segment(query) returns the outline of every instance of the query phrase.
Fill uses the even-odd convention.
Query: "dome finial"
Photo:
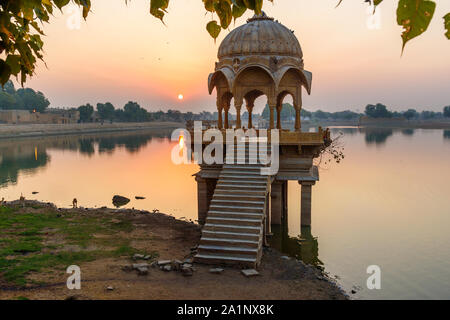
[[[250,22],[258,20],[272,20],[273,22],[274,18],[270,17],[268,17],[264,11],[261,11],[261,14],[256,14],[251,18],[248,19],[247,22]]]

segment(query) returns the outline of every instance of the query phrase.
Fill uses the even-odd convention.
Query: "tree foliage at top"
[[[43,49],[44,43],[41,37],[44,33],[40,26],[44,23],[49,23],[54,11],[61,10],[69,4],[73,3],[82,7],[83,16],[86,20],[91,8],[91,0],[0,0],[0,60],[0,84],[5,85],[11,76],[15,76],[23,86],[28,77],[34,74],[38,59],[44,61]],[[261,14],[264,0],[201,0],[206,11],[212,15],[212,20],[205,25],[208,32],[215,40],[219,35],[222,29],[227,29],[233,20],[240,17],[249,10],[253,11],[257,14]],[[403,46],[410,40],[426,31],[434,14],[436,5],[435,1],[427,0],[398,0],[397,21],[404,29],[402,34]],[[170,0],[148,0],[150,5],[150,14],[163,21],[165,15],[169,6]],[[450,12],[444,18],[445,35],[450,39]],[[384,0],[373,0],[374,5],[378,6]],[[274,0],[265,0],[271,2]]]

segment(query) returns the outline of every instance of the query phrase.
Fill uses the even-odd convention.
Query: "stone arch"
[[[234,80],[232,90],[235,96],[243,96],[248,92],[253,90],[257,90],[261,91],[269,97],[275,90],[275,79],[269,69],[263,66],[254,64],[253,65],[249,65],[239,71]]]
[[[297,88],[303,85],[308,93],[309,94],[311,93],[311,89],[312,75],[310,72],[301,69],[297,67],[289,66],[285,66],[278,71],[274,76],[277,91],[281,91],[285,88],[289,87],[293,88]]]
[[[234,73],[231,69],[224,67],[209,75],[208,80],[208,86],[209,94],[213,94],[212,93],[214,89],[219,87],[224,88],[231,91],[233,84],[234,77]]]
[[[290,90],[283,90],[277,94],[276,101],[276,112],[277,110],[276,119],[276,128],[278,129],[282,129],[281,120],[281,114],[283,107],[283,103],[285,98],[290,95],[292,97],[293,101],[293,106],[295,110],[298,108],[297,97],[297,95]]]

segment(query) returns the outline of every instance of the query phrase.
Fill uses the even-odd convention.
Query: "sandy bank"
[[[150,129],[154,129],[175,128],[184,127],[185,124],[173,122],[146,122],[142,123],[104,123],[103,125],[99,123],[62,124],[22,124],[16,125],[4,124],[0,124],[0,139],[27,137],[33,137],[57,135],[74,134],[100,133],[105,132],[113,132],[134,131]]]
[[[236,269],[226,267],[221,275],[208,272],[212,266],[193,264],[193,276],[185,276],[180,271],[163,271],[156,267],[149,267],[148,274],[142,275],[132,271],[125,271],[124,267],[136,262],[133,258],[136,253],[150,255],[150,259],[144,262],[179,259],[184,260],[193,256],[192,250],[198,243],[201,231],[199,226],[189,222],[177,220],[165,214],[126,209],[122,210],[104,208],[96,209],[59,209],[50,204],[27,201],[24,206],[17,202],[0,207],[0,234],[4,235],[0,261],[7,262],[0,264],[0,299],[151,299],[347,299],[346,295],[318,269],[293,259],[287,259],[273,249],[266,248],[259,271],[261,275],[247,279]],[[69,290],[66,286],[67,275],[65,270],[69,264],[77,264],[81,269],[82,275],[81,290]]]

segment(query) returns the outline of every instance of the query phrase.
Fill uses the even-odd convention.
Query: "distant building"
[[[11,124],[28,123],[32,123],[36,121],[34,114],[29,111],[25,110],[0,110],[0,122],[3,123]]]
[[[75,123],[79,122],[80,115],[78,110],[54,109],[49,109],[43,113],[30,111],[26,110],[0,110],[0,123],[13,124],[64,124]]]

